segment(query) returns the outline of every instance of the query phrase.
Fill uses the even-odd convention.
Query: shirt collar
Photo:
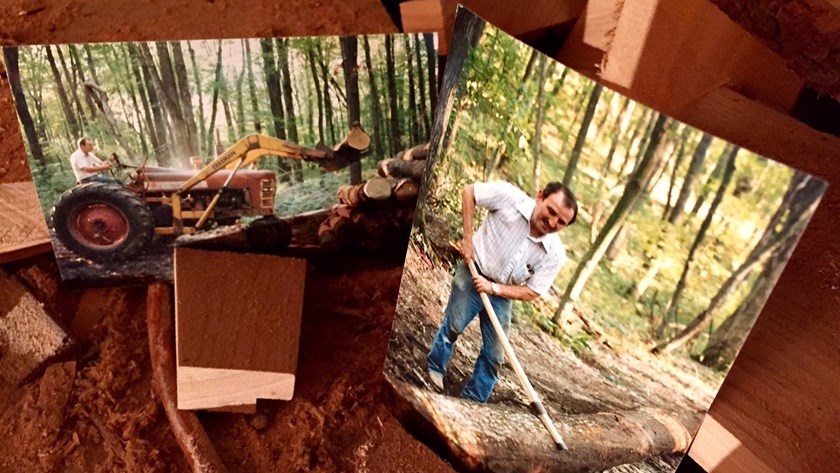
[[[551,253],[556,249],[556,245],[560,241],[555,233],[550,233],[537,237],[533,237],[528,234],[528,239],[536,243],[542,243],[545,251]],[[528,198],[524,198],[515,205],[516,208],[529,224],[530,226],[530,218],[536,206],[536,201],[529,197]]]

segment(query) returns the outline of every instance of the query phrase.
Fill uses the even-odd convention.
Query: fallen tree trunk
[[[149,284],[147,299],[147,322],[152,373],[152,381],[155,392],[160,400],[171,426],[173,434],[194,473],[223,473],[227,471],[195,413],[191,411],[178,410],[176,406],[176,383],[173,321],[169,286],[162,283]]]
[[[538,419],[530,413],[526,406],[517,407],[499,404],[479,404],[423,390],[400,381],[388,378],[399,418],[425,441],[441,446],[448,451],[448,458],[464,471],[520,472],[533,471],[560,472],[599,472],[618,465],[638,462],[666,454],[685,452],[701,422],[702,413],[690,413],[682,419],[663,411],[652,409],[575,415],[550,413],[569,448],[566,452],[558,450]]]
[[[392,194],[392,188],[391,184],[386,178],[380,177],[376,177],[360,184],[341,186],[337,192],[337,197],[340,203],[355,206],[366,202],[387,200]]]
[[[421,181],[426,164],[426,160],[410,161],[395,159],[385,159],[378,163],[378,174],[383,177],[404,178],[411,178],[417,181]]]

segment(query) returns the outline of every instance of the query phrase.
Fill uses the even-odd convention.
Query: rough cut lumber
[[[304,260],[277,256],[205,251],[178,247],[175,251],[175,270],[178,409],[203,409],[254,404],[257,398],[288,400],[292,397],[296,372],[306,265]]]
[[[176,365],[171,294],[169,286],[162,283],[152,283],[147,289],[147,322],[153,386],[168,418],[174,435],[191,468],[194,473],[223,473],[227,471],[195,413],[178,409],[176,405]]]
[[[391,197],[392,193],[391,183],[386,178],[380,177],[376,177],[363,183],[355,185],[346,185],[339,188],[337,192],[338,201],[342,204],[346,204],[352,206],[361,204],[366,202],[387,200]]]
[[[426,160],[412,161],[408,161],[397,159],[386,159],[378,162],[378,172],[381,177],[410,178],[421,181],[426,165]]]
[[[760,101],[784,110],[789,109],[795,101],[803,82],[787,69],[784,61],[741,28],[707,0],[688,0],[680,2],[661,0],[593,0],[587,3],[587,17],[573,29],[569,39],[556,57],[561,62],[585,68],[581,71],[590,76],[597,75],[600,82],[650,106],[665,112],[681,107],[707,92],[725,85],[733,87]],[[601,55],[593,60],[591,52],[606,47]],[[614,12],[614,26],[610,27],[610,12]]]
[[[0,264],[14,260],[46,252],[51,250],[50,238],[33,183],[29,182],[15,182],[13,183],[0,183]]]
[[[0,382],[11,385],[16,385],[24,381],[48,362],[56,358],[72,346],[72,339],[50,317],[33,295],[14,278],[0,270]]]
[[[408,33],[425,33],[441,31],[444,27],[442,9],[440,0],[413,0],[399,4],[401,23],[402,21],[403,32]]]
[[[512,406],[500,404],[480,404],[427,391],[389,378],[399,416],[404,423],[419,424],[447,449],[451,460],[464,471],[521,472],[526,471],[579,472],[599,472],[620,464],[643,461],[653,456],[687,451],[691,440],[691,433],[700,425],[700,414],[682,419],[662,411],[651,409],[572,415],[550,412],[557,427],[570,449],[566,451],[558,450],[540,422],[525,406]]]

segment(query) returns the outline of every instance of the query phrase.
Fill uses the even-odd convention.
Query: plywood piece
[[[22,182],[0,183],[0,264],[51,250],[49,235],[33,182]]]
[[[600,79],[604,84],[622,91],[630,91],[637,100],[666,112],[681,107],[705,93],[726,85],[742,90],[745,94],[783,110],[790,109],[804,82],[787,69],[783,60],[745,31],[707,0],[688,0],[677,2],[662,0],[624,0],[613,32],[601,25],[595,32],[596,40],[578,32],[577,41],[591,41],[596,48],[607,44],[608,48],[598,66]],[[591,9],[599,5],[598,12],[608,12],[615,8],[616,0],[593,0],[587,7]],[[603,37],[604,30],[610,32],[608,37]]]
[[[15,385],[19,384],[50,360],[55,358],[71,345],[71,340],[66,334],[45,312],[42,305],[14,278],[0,271],[0,383]]]
[[[413,0],[399,4],[403,31],[407,33],[422,33],[437,32],[442,30],[444,26],[444,21],[441,3],[439,0]]]
[[[613,40],[623,4],[623,1],[607,0],[594,0],[588,2],[581,15],[577,20],[568,38],[555,58],[564,64],[575,69],[579,72],[594,78],[601,66],[603,60]]]
[[[689,451],[689,455],[706,471],[718,473],[736,473],[740,472],[763,473],[773,473],[772,469],[759,459],[757,455],[745,447],[738,439],[711,416],[707,415],[696,435]]]
[[[301,259],[264,255],[196,250],[180,247],[175,252],[176,339],[178,409],[202,409],[255,404],[256,399],[291,399],[293,392],[299,342],[306,262]]]

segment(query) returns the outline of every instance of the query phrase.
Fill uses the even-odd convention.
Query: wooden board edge
[[[296,375],[289,373],[279,373],[259,371],[183,366],[176,366],[177,392],[177,406],[179,410],[193,410],[255,404],[257,399],[291,400],[293,395]]]

